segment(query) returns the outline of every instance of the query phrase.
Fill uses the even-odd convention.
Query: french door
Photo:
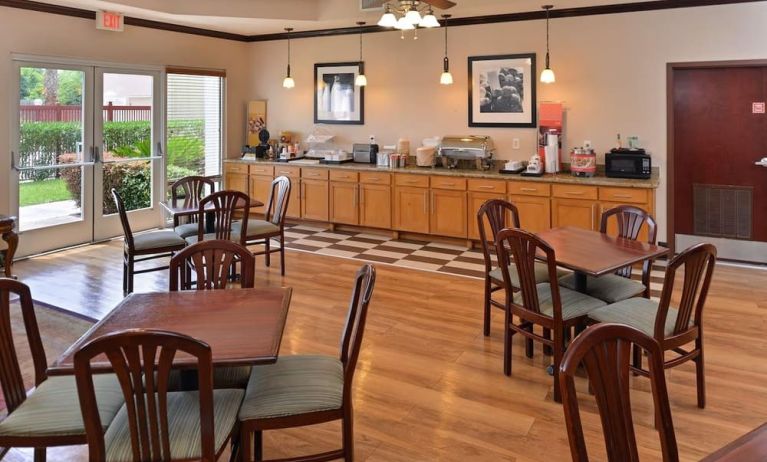
[[[14,99],[13,113],[11,190],[12,206],[15,210],[20,234],[19,255],[29,255],[74,245],[102,240],[121,235],[122,231],[111,194],[112,187],[123,196],[133,232],[160,226],[162,217],[157,204],[163,195],[161,152],[164,144],[163,127],[163,76],[161,71],[16,60],[13,76],[19,97]]]

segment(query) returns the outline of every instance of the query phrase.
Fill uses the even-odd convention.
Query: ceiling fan
[[[449,0],[362,0],[363,9],[380,8],[387,4],[392,3],[398,4],[398,7],[402,9],[408,9],[414,6],[417,8],[421,4],[427,4],[440,9],[448,9],[456,6],[456,3]]]
[[[362,0],[363,6],[374,8],[384,7],[384,13],[378,23],[381,27],[398,29],[403,31],[403,39],[404,37],[404,31],[415,29],[419,27],[428,28],[433,28],[440,27],[440,23],[434,14],[433,7],[441,9],[448,9],[457,5],[449,0]]]

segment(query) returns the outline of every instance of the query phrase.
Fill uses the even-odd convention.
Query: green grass
[[[20,207],[68,200],[73,199],[63,179],[54,179],[52,180],[37,181],[20,184]]]

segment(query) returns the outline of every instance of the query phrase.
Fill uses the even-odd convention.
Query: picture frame
[[[314,67],[314,124],[364,125],[364,87],[357,87],[355,83],[356,77],[360,75],[364,66],[364,62],[343,62],[339,63],[317,63]]]
[[[470,127],[533,128],[537,127],[537,92],[536,53],[514,54],[468,57],[469,84],[468,93],[468,115]]]

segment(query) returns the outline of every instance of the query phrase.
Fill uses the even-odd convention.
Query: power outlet
[[[520,139],[518,138],[513,138],[512,143],[512,149],[518,150],[519,148],[520,150]]]

